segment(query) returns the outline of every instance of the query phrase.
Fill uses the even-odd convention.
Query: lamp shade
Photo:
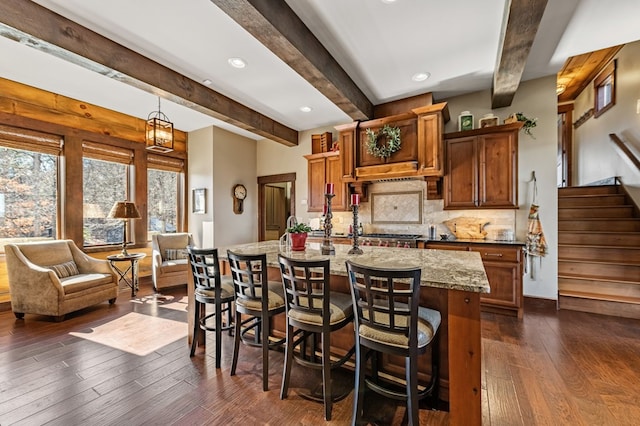
[[[123,219],[138,219],[141,217],[139,212],[133,202],[125,201],[117,201],[113,206],[109,214],[108,218]]]

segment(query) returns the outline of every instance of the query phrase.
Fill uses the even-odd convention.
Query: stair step
[[[563,197],[558,199],[558,207],[561,208],[597,206],[620,206],[625,205],[626,199],[625,194],[602,194],[600,195],[584,195]]]
[[[584,261],[568,260],[562,260],[558,259],[558,277],[568,277],[615,281],[624,282],[638,282],[640,275],[640,264],[626,264]]]
[[[607,296],[596,293],[592,293],[576,291],[563,291],[559,292],[559,296],[582,298],[589,299],[610,301],[627,303],[636,304],[640,304],[640,297],[633,297],[619,296],[609,295]]]
[[[558,219],[571,219],[594,218],[633,218],[633,206],[629,205],[625,205],[623,206],[614,206],[592,207],[582,207],[558,208]]]
[[[595,218],[584,218],[580,220],[570,219],[558,220],[558,231],[601,231],[605,230],[609,232],[620,232],[624,231],[629,232],[640,232],[640,218],[617,218],[616,220]]]
[[[640,319],[640,305],[635,300],[627,301],[626,299],[613,301],[600,299],[600,297],[594,299],[586,297],[581,294],[572,293],[565,295],[559,294],[558,301],[558,309],[570,310],[600,314],[626,318]]]
[[[558,260],[578,260],[600,262],[627,263],[640,263],[640,247],[625,247],[603,246],[573,245],[567,244],[558,244]]]
[[[640,298],[640,283],[636,282],[624,282],[609,280],[584,279],[572,277],[560,277],[558,280],[558,286],[559,294],[569,292],[582,292],[594,294],[599,294],[605,297],[609,295],[619,297],[631,297]]]
[[[610,247],[636,247],[640,246],[640,233],[636,232],[603,232],[581,231],[558,231],[558,240],[560,244],[577,245],[601,246]]]
[[[601,185],[597,186],[582,186],[568,187],[558,188],[558,196],[560,197],[576,195],[609,194],[616,194],[620,193],[620,188],[616,185]]]

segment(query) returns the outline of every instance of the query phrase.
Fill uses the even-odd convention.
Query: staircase
[[[640,214],[620,185],[613,185],[558,188],[558,305],[560,309],[567,309],[640,319]]]

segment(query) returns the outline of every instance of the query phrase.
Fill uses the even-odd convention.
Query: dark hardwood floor
[[[233,338],[224,334],[222,368],[216,371],[213,355],[214,338],[208,336],[208,350],[198,349],[195,357],[190,358],[186,339],[180,339],[143,356],[136,355],[75,336],[70,332],[84,332],[132,312],[186,322],[186,311],[175,308],[186,293],[184,288],[163,292],[170,299],[154,299],[149,284],[144,286],[133,301],[124,289],[113,307],[106,303],[69,315],[65,322],[57,323],[45,317],[27,315],[24,321],[16,320],[11,312],[0,312],[0,425],[208,425],[227,424],[312,425],[324,423],[322,404],[302,398],[300,392],[319,382],[317,373],[294,365],[289,399],[279,400],[283,353],[271,352],[270,391],[261,392],[260,349],[242,346],[236,377],[229,376]],[[553,302],[527,299],[524,320],[493,314],[483,314],[483,425],[637,425],[640,421],[640,321],[569,311],[556,311]],[[405,408],[373,395],[368,397],[366,410],[369,421],[376,424],[400,424]],[[352,392],[334,405],[331,424],[342,425],[351,422]],[[425,409],[420,412],[421,424],[448,425],[447,413]],[[347,371],[335,380],[346,392],[352,388],[352,379]]]

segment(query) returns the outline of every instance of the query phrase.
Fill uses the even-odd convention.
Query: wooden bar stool
[[[235,308],[235,329],[233,359],[231,371],[232,377],[236,372],[240,341],[251,346],[258,346],[262,347],[263,381],[263,390],[268,391],[268,373],[269,357],[268,350],[284,344],[285,339],[270,341],[270,320],[272,316],[285,312],[285,306],[283,288],[281,282],[268,282],[268,276],[266,254],[252,255],[243,255],[228,251],[228,258],[234,286]],[[253,342],[245,335],[252,329],[254,333]],[[244,321],[242,315],[248,316]]]
[[[295,347],[305,343],[310,336],[313,338],[312,352],[309,357],[305,357],[305,350],[303,345],[299,356],[294,357],[301,365],[322,370],[323,384],[323,399],[325,411],[325,420],[331,420],[333,398],[331,376],[331,370],[340,367],[354,354],[355,346],[337,361],[331,362],[330,341],[330,333],[351,323],[353,319],[353,307],[350,295],[330,291],[330,279],[329,260],[310,261],[296,260],[279,255],[279,261],[285,296],[287,319],[285,361],[281,392],[281,400],[287,397]],[[319,333],[321,342],[321,362],[315,362],[315,338]]]
[[[438,378],[438,347],[436,335],[441,321],[440,312],[419,306],[421,270],[417,268],[405,269],[386,269],[369,267],[346,261],[354,309],[356,350],[356,369],[354,402],[352,424],[358,424],[363,414],[363,402],[365,385],[372,390],[387,397],[406,401],[409,425],[419,425],[419,400],[431,395],[433,403],[437,402]],[[404,393],[379,380],[375,363],[371,370],[375,372],[372,378],[365,378],[365,368],[367,359],[372,352],[376,357],[378,352],[405,357],[406,373],[406,388]],[[431,347],[431,358],[432,362],[430,383],[422,390],[418,389],[418,355],[426,353],[427,347]]]
[[[216,341],[216,368],[220,368],[221,360],[221,337],[222,331],[233,329],[231,313],[231,304],[234,299],[232,278],[221,276],[217,249],[198,249],[188,245],[187,249],[194,285],[194,328],[190,356],[194,356],[198,340],[198,331],[215,331]],[[206,315],[206,304],[214,305],[213,313]],[[222,315],[227,311],[227,319],[226,324],[222,324]],[[213,326],[208,324],[213,317],[215,322]]]

